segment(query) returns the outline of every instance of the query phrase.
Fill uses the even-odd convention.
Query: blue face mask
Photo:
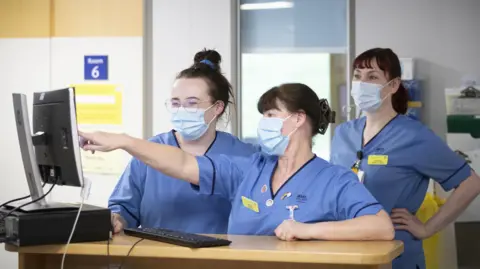
[[[259,125],[257,130],[258,140],[259,143],[263,152],[270,155],[283,156],[288,146],[289,142],[289,137],[296,129],[287,136],[282,135],[281,131],[283,126],[284,121],[291,117],[291,115],[284,119],[278,118],[267,118],[265,117],[260,120]]]
[[[183,138],[188,141],[196,140],[203,136],[208,129],[210,124],[214,120],[216,116],[207,124],[205,122],[204,115],[206,111],[210,109],[213,105],[206,109],[199,109],[195,112],[190,112],[186,111],[183,107],[178,109],[177,113],[172,113],[171,118],[171,122],[174,127],[174,130],[180,133]]]
[[[381,99],[381,90],[391,82],[392,80],[383,85],[358,81],[352,81],[351,95],[354,100],[356,106],[363,111],[372,113],[378,110],[388,95]]]

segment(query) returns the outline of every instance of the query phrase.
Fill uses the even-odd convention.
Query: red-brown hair
[[[353,65],[353,69],[372,68],[372,61],[375,61],[380,69],[384,72],[388,80],[396,78],[401,78],[401,67],[400,62],[398,57],[391,49],[387,48],[374,48],[364,52],[355,58]],[[401,82],[396,93],[392,95],[392,106],[395,111],[400,114],[407,114],[409,96],[407,91]]]

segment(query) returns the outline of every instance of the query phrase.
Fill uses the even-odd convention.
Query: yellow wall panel
[[[19,38],[42,37],[50,37],[50,6],[51,0],[0,0],[0,38]]]
[[[52,9],[54,13],[52,20],[52,37],[73,37],[104,36],[108,37],[115,36],[143,36],[143,0],[53,0],[53,5]]]

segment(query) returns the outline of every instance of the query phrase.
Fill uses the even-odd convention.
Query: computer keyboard
[[[127,235],[133,236],[150,240],[158,241],[191,248],[200,248],[221,246],[225,246],[230,245],[231,241],[212,237],[170,230],[166,229],[150,228],[125,228],[123,232]]]

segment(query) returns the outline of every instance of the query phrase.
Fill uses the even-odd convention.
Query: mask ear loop
[[[382,98],[381,103],[382,105],[383,103],[386,99],[387,99],[389,95],[393,95],[392,91],[391,93],[390,91],[389,94],[388,92],[384,98]],[[385,84],[381,89],[382,90],[387,86],[393,81],[397,78],[394,78],[392,79]]]
[[[208,128],[212,122],[216,119],[218,115],[215,115],[207,124]],[[216,106],[216,103],[213,104],[209,107],[206,109],[205,108],[205,112],[212,108],[215,104]]]
[[[296,131],[297,131],[298,127],[297,127],[287,135],[287,136],[289,139],[291,135]],[[285,121],[293,116],[293,114],[290,114],[289,116],[283,119],[283,122],[285,122]]]

